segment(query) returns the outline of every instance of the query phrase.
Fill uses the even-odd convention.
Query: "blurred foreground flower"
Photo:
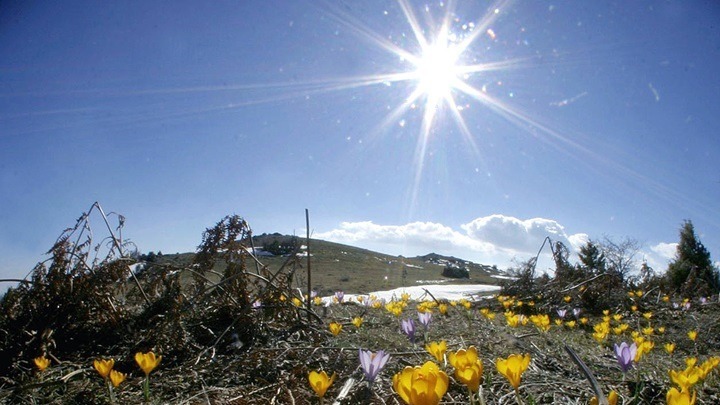
[[[43,355],[41,356],[33,359],[33,361],[36,366],[40,372],[42,372],[50,366],[50,360],[48,359]]]
[[[618,399],[619,398],[617,392],[613,391],[611,391],[608,396],[607,398],[608,402],[609,405],[617,405]],[[598,400],[596,397],[592,397],[589,403],[591,405],[598,405]]]
[[[437,405],[448,390],[449,379],[446,373],[439,369],[435,363],[428,361],[423,366],[407,367],[393,377],[393,388],[404,401],[409,405]]]
[[[359,349],[359,358],[367,381],[372,384],[379,373],[389,360],[390,355],[381,350],[374,353],[368,350],[366,351]]]
[[[677,371],[675,370],[670,370],[669,374],[671,382],[678,386],[682,391],[687,391],[705,377],[701,369],[697,367],[693,365],[689,366],[684,370]]]
[[[308,379],[311,387],[320,399],[321,404],[325,394],[327,390],[332,384],[336,377],[335,372],[330,378],[325,371],[318,372],[316,371],[311,371],[308,376]]]
[[[666,397],[667,405],[694,405],[696,401],[696,392],[694,391],[690,392],[690,391],[686,389],[679,391],[676,388],[672,387],[667,393]]]

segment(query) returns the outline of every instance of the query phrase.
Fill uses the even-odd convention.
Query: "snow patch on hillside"
[[[477,284],[451,285],[429,284],[420,286],[403,287],[385,291],[378,291],[367,294],[373,295],[380,299],[387,301],[394,299],[400,299],[403,293],[409,294],[411,300],[419,300],[432,299],[428,292],[436,299],[459,300],[464,298],[469,300],[473,300],[480,294],[490,292],[499,292],[500,286]],[[359,302],[355,299],[359,294],[344,294],[344,301],[350,301]],[[327,305],[333,302],[333,296],[328,297],[323,297],[323,302]],[[364,293],[359,295],[367,296]]]

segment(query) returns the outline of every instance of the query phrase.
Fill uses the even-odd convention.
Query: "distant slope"
[[[499,280],[496,276],[502,276],[506,274],[492,266],[478,264],[453,257],[444,256],[433,253],[427,255],[410,258],[388,255],[364,249],[342,244],[315,239],[311,239],[309,245],[312,272],[311,276],[313,289],[324,295],[340,290],[350,293],[364,293],[413,285],[437,283],[460,284],[488,284],[497,285]],[[294,284],[303,290],[307,289],[307,257],[297,257],[293,265],[289,265],[286,270],[291,270],[294,266]],[[281,245],[291,240],[291,236],[276,234],[264,234],[253,238],[254,246],[258,249],[271,244],[276,241]],[[458,279],[448,278],[441,275],[444,268],[448,263],[463,266],[470,271],[470,279]],[[259,256],[259,261],[274,273],[288,260],[288,256]],[[171,255],[162,255],[157,259],[163,262],[171,262],[176,265],[189,265],[194,257],[192,253]],[[305,238],[296,238],[300,245],[307,245]],[[247,264],[251,270],[254,265],[250,260]]]

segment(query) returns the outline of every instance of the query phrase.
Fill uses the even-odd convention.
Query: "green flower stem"
[[[144,389],[145,403],[149,403],[150,392],[149,391],[149,374],[146,374],[146,377],[144,385]]]
[[[521,398],[519,394],[519,390],[517,389],[515,389],[515,394],[517,402],[520,405],[524,405],[524,403]]]
[[[111,404],[115,404],[116,403],[116,399],[111,381],[108,379],[106,379],[106,383],[108,390]]]
[[[475,403],[474,393],[468,388],[469,401],[470,405],[475,405],[476,401]]]

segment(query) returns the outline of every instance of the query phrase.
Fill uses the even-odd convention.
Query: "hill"
[[[413,257],[393,256],[347,245],[316,239],[310,239],[309,248],[311,259],[311,277],[313,289],[317,290],[321,295],[327,295],[339,290],[349,293],[362,293],[423,284],[447,283],[454,284],[486,284],[497,285],[504,273],[495,267],[433,253],[422,256]],[[286,270],[294,270],[294,285],[305,290],[307,286],[307,243],[305,239],[276,233],[256,236],[252,239],[258,266],[266,266],[273,274],[285,264]],[[172,264],[179,267],[189,266],[195,257],[194,253],[180,253],[157,256],[153,259],[155,264]],[[468,269],[469,278],[461,279],[441,276],[447,266]],[[293,244],[297,244],[299,253],[292,257],[289,253],[269,255],[268,251],[278,249],[282,252],[293,252]],[[245,260],[250,270],[254,267],[254,260],[249,257]]]

